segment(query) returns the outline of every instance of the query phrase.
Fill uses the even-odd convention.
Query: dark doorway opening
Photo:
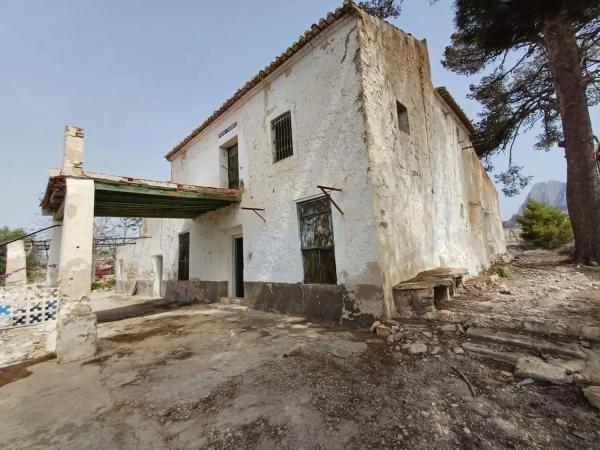
[[[178,280],[183,281],[189,280],[189,249],[190,241],[189,232],[179,233],[179,244],[178,267]]]
[[[239,237],[234,239],[234,271],[235,275],[234,286],[235,286],[234,293],[236,297],[244,297],[244,280],[243,276],[244,268],[243,243],[243,237]]]

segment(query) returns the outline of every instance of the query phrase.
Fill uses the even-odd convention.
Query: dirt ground
[[[546,385],[537,382],[523,385],[514,377],[510,366],[456,351],[456,346],[470,338],[461,332],[442,332],[435,323],[426,325],[404,324],[405,341],[392,344],[366,330],[311,322],[299,318],[254,311],[233,305],[196,305],[167,311],[144,310],[144,316],[100,323],[101,350],[95,358],[79,363],[58,365],[55,360],[36,361],[10,369],[0,369],[0,448],[13,449],[249,449],[385,449],[516,448],[571,449],[600,448],[600,416],[581,394],[579,387]],[[430,353],[411,355],[403,347],[405,342],[426,342]],[[530,270],[544,270],[549,280],[561,273],[563,264],[540,266]],[[514,276],[501,281],[516,291],[521,279]]]
[[[598,327],[600,320],[600,268],[573,264],[567,255],[547,250],[513,250],[515,258],[508,263],[498,263],[495,269],[507,277],[500,276],[493,270],[486,274],[470,279],[456,297],[442,303],[441,308],[467,316],[486,317],[485,322],[503,321],[503,325],[511,327],[511,321],[517,328],[524,321],[536,322],[540,324],[540,331],[544,329],[561,334],[569,334],[577,336],[576,327],[584,325]]]

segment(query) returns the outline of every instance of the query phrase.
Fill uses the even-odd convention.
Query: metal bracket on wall
[[[343,190],[339,188],[330,187],[319,185],[316,187],[319,188],[328,199],[340,213],[340,214],[344,215],[344,213],[336,202],[334,201],[329,192],[330,191],[342,192]]]
[[[265,209],[261,208],[242,207],[240,208],[244,210],[248,210],[252,211],[258,216],[266,223],[266,219],[258,212],[261,211],[265,212]]]

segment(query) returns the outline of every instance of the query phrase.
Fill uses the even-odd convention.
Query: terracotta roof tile
[[[333,12],[328,13],[327,16],[319,21],[319,25],[314,24],[294,43],[279,56],[250,80],[246,83],[227,100],[200,125],[170,151],[164,156],[169,160],[182,149],[199,134],[216,120],[240,99],[253,87],[268,76],[324,30],[349,12],[356,10],[358,8],[351,0],[345,0],[343,4]]]
[[[472,123],[466,114],[463,110],[454,99],[446,88],[444,86],[435,88],[435,90],[442,98],[452,110],[461,121],[467,129],[472,136],[475,132],[475,129]]]

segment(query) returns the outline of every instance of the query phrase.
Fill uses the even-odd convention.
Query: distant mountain
[[[521,206],[518,211],[509,221],[505,221],[504,225],[507,227],[515,226],[516,222],[516,216],[521,215],[528,201],[531,199],[542,202],[559,209],[564,213],[568,213],[566,195],[566,183],[564,182],[553,180],[544,182],[540,182],[533,185],[524,202]]]
[[[520,207],[518,214],[521,214],[527,203],[530,199],[542,202],[557,208],[566,213],[568,212],[566,194],[566,183],[554,180],[552,180],[545,182],[540,182],[533,185],[523,204]]]

